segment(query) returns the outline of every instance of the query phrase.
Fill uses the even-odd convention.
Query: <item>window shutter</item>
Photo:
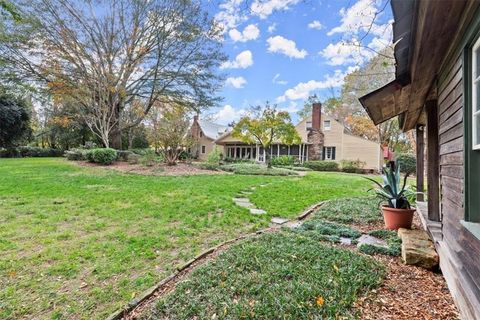
[[[323,147],[322,152],[322,160],[325,160],[325,155],[326,149],[327,148]]]
[[[332,160],[335,160],[336,158],[336,147],[332,147]]]

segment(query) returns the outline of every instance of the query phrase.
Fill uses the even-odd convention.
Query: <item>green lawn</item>
[[[39,319],[56,318],[101,319],[168,274],[179,264],[191,258],[203,250],[224,240],[267,226],[272,216],[294,217],[304,208],[325,199],[363,195],[370,186],[368,181],[357,175],[326,173],[310,173],[304,177],[282,177],[223,175],[180,177],[159,177],[125,174],[100,168],[84,168],[61,159],[34,158],[30,159],[0,159],[0,275],[0,319],[32,318]],[[256,185],[251,201],[269,213],[263,216],[251,216],[247,210],[234,206],[232,199],[239,192]]]

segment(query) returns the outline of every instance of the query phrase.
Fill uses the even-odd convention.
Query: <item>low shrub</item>
[[[215,171],[219,169],[220,167],[220,165],[218,164],[206,162],[201,162],[203,163],[198,164],[198,167],[205,170],[211,170]]]
[[[285,156],[285,155],[283,156],[273,157],[271,160],[271,164],[274,166],[293,166],[295,162],[296,158],[297,157],[289,156]]]
[[[71,149],[65,152],[65,155],[68,160],[74,161],[78,161],[87,160],[86,154],[87,152],[87,150],[79,149],[73,148],[75,149]]]
[[[127,162],[129,157],[130,156],[134,153],[133,152],[128,150],[117,150],[117,159],[118,161],[122,161]]]
[[[140,163],[144,166],[154,166],[156,162],[159,162],[159,160],[157,156],[154,152],[149,152],[147,153],[146,153],[140,157]]]
[[[255,163],[255,161],[250,159],[234,158],[229,157],[225,157],[223,160],[223,162],[228,163],[251,163],[251,164]]]
[[[21,146],[13,148],[5,149],[0,149],[0,157],[3,158],[29,157],[60,157],[64,155],[64,150],[51,148],[46,148],[27,146]]]
[[[402,153],[398,155],[397,154],[396,161],[398,161],[400,165],[400,170],[402,173],[409,174],[414,174],[416,171],[416,159],[415,155],[407,153]]]
[[[341,168],[343,172],[352,173],[364,173],[364,168],[366,164],[366,163],[358,159],[356,160],[342,160],[341,163]]]
[[[241,163],[232,164],[224,165],[220,166],[220,169],[225,171],[232,172],[236,174],[247,175],[265,175],[280,176],[297,175],[297,173],[291,170],[284,169],[278,168],[269,168],[265,165],[257,164]]]
[[[306,167],[298,166],[287,166],[275,165],[276,168],[280,168],[285,169],[297,171],[314,171],[311,169]]]
[[[339,167],[338,163],[334,161],[328,160],[323,160],[319,161],[309,161],[305,162],[304,166],[315,171],[338,171]]]
[[[86,156],[88,160],[88,161],[101,164],[106,165],[112,164],[117,158],[117,152],[115,149],[109,148],[98,148],[96,149],[92,149],[87,151]]]
[[[140,161],[142,157],[140,155],[133,153],[132,154],[128,156],[127,161],[130,164],[138,164]]]

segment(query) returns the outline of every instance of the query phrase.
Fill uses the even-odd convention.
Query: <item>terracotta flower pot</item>
[[[410,229],[412,225],[413,215],[416,209],[401,209],[393,208],[385,206],[382,206],[382,210],[384,218],[385,225],[387,229],[393,230],[397,230],[400,228],[405,228]]]

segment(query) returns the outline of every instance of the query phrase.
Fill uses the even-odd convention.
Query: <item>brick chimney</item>
[[[321,129],[321,103],[314,103],[312,106],[312,121],[311,128],[308,133],[307,138],[307,142],[309,143],[308,156],[308,160],[323,160],[324,133]]]
[[[321,103],[313,103],[312,108],[312,126],[311,126],[313,130],[321,131]]]

